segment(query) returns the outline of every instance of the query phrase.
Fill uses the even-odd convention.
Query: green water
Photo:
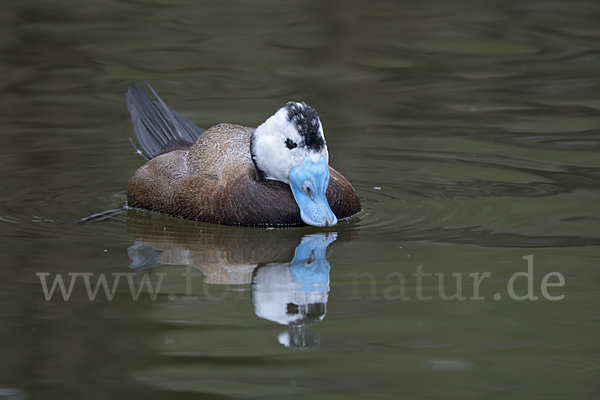
[[[76,1],[6,1],[0,7],[0,399],[345,398],[597,399],[600,390],[599,250],[600,240],[600,3],[596,1],[334,1]],[[77,225],[74,220],[124,205],[128,179],[143,162],[128,143],[133,130],[123,97],[130,81],[148,80],[167,104],[204,128],[222,121],[256,127],[289,100],[306,101],[320,113],[333,166],[353,184],[365,208],[357,217],[326,230],[309,227],[273,230],[212,226],[131,209],[102,224]],[[67,302],[57,289],[47,301],[41,280],[50,287],[57,275],[74,284]],[[86,291],[86,276],[92,289],[101,275],[111,287],[120,275],[113,297],[100,289],[92,301]],[[135,289],[147,282],[161,291],[131,294],[130,281]]]

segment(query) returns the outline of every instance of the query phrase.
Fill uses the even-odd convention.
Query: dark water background
[[[226,1],[26,1],[2,0],[0,8],[0,399],[59,399],[284,398],[523,398],[597,399],[600,394],[600,228],[600,1]],[[128,179],[143,160],[134,154],[127,138],[133,133],[123,94],[131,81],[148,80],[167,103],[203,128],[223,121],[256,127],[288,100],[303,100],[317,109],[325,128],[332,165],[352,182],[365,206],[362,214],[329,230],[327,238],[316,228],[273,230],[212,226],[139,211],[128,211],[107,222],[82,226],[71,222],[124,204]],[[90,302],[80,275],[67,302],[57,294],[46,302],[38,274],[46,272],[48,281],[72,273],[104,274],[112,285],[114,274],[131,272],[136,267],[135,283],[164,281],[155,301],[145,290],[135,302],[124,277],[110,302],[102,291]],[[335,239],[318,265],[331,271],[314,305],[289,309],[298,292],[292,259],[315,240],[324,244]],[[527,271],[529,259],[533,266],[533,300],[515,300],[507,290],[512,275]],[[283,316],[301,314],[305,311],[304,323],[286,326]],[[540,290],[545,276],[553,272],[547,295],[561,300],[548,300]],[[523,276],[516,280],[514,294],[524,296],[528,289]],[[488,273],[475,299],[473,278]],[[457,291],[457,278],[466,300],[444,300]],[[190,285],[182,275],[189,269],[197,273]],[[405,299],[400,298],[401,277],[405,277]],[[196,300],[183,300],[190,288]],[[417,271],[434,274],[417,280]]]

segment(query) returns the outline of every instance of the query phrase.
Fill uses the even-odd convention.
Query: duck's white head
[[[321,122],[315,110],[304,103],[289,102],[256,129],[252,136],[251,147],[252,158],[261,179],[269,179],[276,180],[289,184],[299,207],[303,221],[309,225],[322,226],[332,226],[337,223],[337,219],[331,210],[325,196],[329,181],[328,152]]]

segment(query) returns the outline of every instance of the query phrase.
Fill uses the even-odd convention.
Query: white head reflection
[[[257,269],[254,277],[252,287],[252,297],[256,315],[262,318],[291,327],[279,335],[279,342],[287,347],[297,348],[316,347],[319,343],[319,338],[307,331],[308,326],[322,320],[326,314],[326,304],[328,299],[330,266],[326,257],[326,249],[337,237],[337,233],[320,233],[305,236],[296,249],[294,258],[290,264],[267,264]]]

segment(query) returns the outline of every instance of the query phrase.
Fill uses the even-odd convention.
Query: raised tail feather
[[[139,154],[147,160],[176,149],[185,149],[190,147],[205,130],[198,127],[192,122],[167,106],[147,82],[146,83],[158,101],[153,101],[145,91],[137,83],[133,82],[126,94],[127,104],[133,124],[135,137],[140,148],[137,147],[130,137],[130,142]]]

